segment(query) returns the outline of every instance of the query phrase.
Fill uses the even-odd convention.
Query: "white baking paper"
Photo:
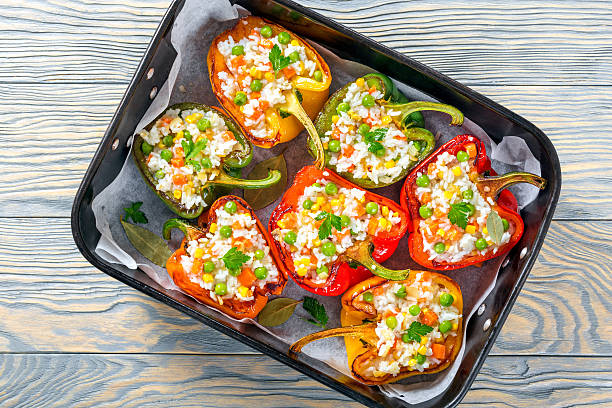
[[[170,104],[189,101],[219,106],[209,84],[206,57],[212,39],[226,29],[233,26],[236,18],[246,14],[245,10],[231,5],[227,0],[208,0],[204,6],[201,1],[187,0],[172,28],[171,41],[178,54],[167,79],[133,133],[138,131],[154,119]],[[147,214],[149,222],[145,227],[160,235],[163,223],[174,215],[145,183],[132,159],[129,155],[120,173],[110,185],[94,198],[92,207],[101,237],[96,249],[97,254],[108,262],[122,264],[131,269],[139,268],[165,289],[180,291],[170,279],[165,269],[154,265],[137,252],[130,244],[119,221],[125,207],[136,201],[143,201],[141,209]],[[459,134],[470,133],[484,142],[494,169],[501,173],[513,170],[525,170],[540,175],[540,165],[521,138],[506,135],[499,145],[495,145],[486,133],[472,121],[466,118],[463,125],[458,127],[449,126],[449,116],[438,112],[424,112],[426,127],[436,135],[437,147]],[[446,273],[460,284],[464,298],[464,316],[466,323],[494,286],[497,274],[504,257],[486,262],[482,267],[470,267]],[[419,376],[381,387],[382,392],[413,404],[428,400],[443,392],[450,384],[462,360],[463,346],[456,362],[448,369],[424,381]],[[269,149],[255,148],[252,164],[244,170],[245,175],[258,162],[281,153],[285,154],[288,170],[288,183],[292,183],[295,173],[305,165],[312,164],[312,159],[305,149],[305,132],[292,141]],[[333,338],[312,343],[304,348],[305,353],[326,363],[349,376],[343,339]],[[360,64],[341,59],[323,47],[313,44],[329,64],[333,78],[330,92],[334,91],[355,78],[373,70]],[[298,305],[294,316],[282,326],[262,329],[289,344],[304,336],[319,329],[306,321],[307,313]],[[407,256],[407,240],[403,239],[394,255],[384,264],[389,267],[422,269]],[[314,296],[325,306],[329,316],[328,328],[340,326],[340,297]],[[518,184],[512,188],[522,208],[537,196],[537,188]],[[312,296],[290,280],[283,292],[283,296],[300,299],[305,295]],[[398,202],[402,182],[374,191]],[[397,83],[402,92],[412,100],[434,100],[426,95],[401,83]],[[264,225],[268,223],[269,215],[280,199],[256,213]],[[177,245],[180,238],[177,232],[173,237],[173,245]],[[258,324],[251,320],[243,320],[253,324]]]

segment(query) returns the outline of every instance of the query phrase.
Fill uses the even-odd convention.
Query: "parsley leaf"
[[[194,146],[194,145],[193,141],[189,140],[182,140],[181,143],[184,153],[185,157],[187,157],[191,152]]]
[[[380,143],[386,135],[388,131],[388,128],[379,128],[368,132],[365,134],[364,139],[365,143],[368,145],[368,149],[371,153],[375,153],[380,150],[384,150],[384,146]]]
[[[414,321],[405,332],[412,341],[421,342],[421,337],[431,332],[434,329],[430,326]]]
[[[341,220],[339,216],[329,213],[325,212],[320,212],[315,218],[315,220],[323,220],[323,222],[319,228],[318,235],[319,239],[322,240],[328,238],[332,231],[332,227],[339,231],[342,229]]]
[[[251,259],[251,257],[243,253],[235,247],[233,247],[226,252],[222,259],[227,269],[232,270],[236,270],[240,268],[243,264]]]
[[[202,167],[201,163],[197,161],[192,159],[188,159],[187,161],[186,159],[186,164],[188,164],[192,165],[195,171],[198,172],[200,171]]]
[[[197,155],[206,145],[207,143],[207,138],[203,138],[199,140],[194,144],[195,143],[191,142],[192,147],[187,155],[187,151],[185,154],[187,160],[191,159]]]
[[[312,317],[312,319],[307,319],[307,321],[324,329],[328,321],[328,316],[326,312],[325,307],[316,299],[311,297],[305,296],[303,300],[302,306]]]
[[[464,229],[466,228],[470,212],[470,208],[468,203],[463,202],[455,204],[451,204],[449,213],[448,214],[448,218],[451,223],[456,225]]]
[[[291,64],[291,60],[289,57],[285,57],[282,52],[279,46],[276,43],[271,50],[268,57],[273,69],[276,74],[281,70],[287,67]]]
[[[125,219],[126,221],[130,219],[130,217],[134,223],[148,224],[148,220],[145,214],[138,209],[142,206],[143,202],[133,202],[131,206],[127,208],[124,208],[126,214]]]
[[[395,296],[402,299],[406,297],[407,295],[406,287],[403,285],[402,285],[399,290],[395,293]]]
[[[372,153],[376,154],[377,151],[384,149],[384,147],[380,142],[376,141],[370,144],[369,143],[368,151]]]

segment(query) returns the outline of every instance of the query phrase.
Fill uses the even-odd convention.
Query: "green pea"
[[[347,227],[351,224],[351,220],[349,216],[345,215],[342,215],[340,218],[342,228],[343,227]]]
[[[203,132],[210,128],[211,127],[211,123],[209,119],[205,118],[201,118],[197,123],[197,126],[199,130]]]
[[[333,139],[328,144],[328,150],[335,153],[340,152],[341,148],[341,144],[340,141]]]
[[[425,355],[419,354],[417,352],[416,358],[417,364],[419,364],[421,365],[425,363],[427,358]]]
[[[471,200],[473,198],[474,194],[473,190],[469,189],[464,191],[463,190],[462,195],[463,199],[467,200]]]
[[[237,205],[235,201],[228,201],[224,206],[225,211],[230,214],[235,214],[237,210]]]
[[[367,108],[370,108],[374,106],[375,104],[375,100],[373,96],[369,94],[366,94],[362,99],[362,105]]]
[[[383,148],[375,151],[375,156],[380,157],[381,157],[385,156],[386,152],[386,150],[387,149]]]
[[[242,45],[236,45],[232,47],[232,55],[236,56],[243,55],[244,53],[244,46]]]
[[[323,76],[322,71],[318,70],[315,70],[313,74],[313,78],[318,82],[321,82],[323,78]]]
[[[146,155],[149,155],[153,150],[153,146],[147,142],[145,141],[143,141],[141,147],[142,152]]]
[[[373,301],[374,297],[374,295],[370,292],[364,292],[362,296],[364,301],[367,302],[371,303]]]
[[[165,149],[160,152],[160,157],[168,162],[172,159],[173,155],[171,151],[166,149]]]
[[[204,271],[207,273],[212,273],[215,269],[216,266],[215,265],[212,261],[209,260],[204,263]]]
[[[227,286],[225,283],[221,282],[220,282],[215,285],[215,294],[221,296],[226,295],[227,293]]]
[[[504,231],[507,231],[509,228],[509,223],[507,219],[503,218],[502,221]]]
[[[240,268],[230,268],[232,269],[228,269],[229,274],[236,277],[240,275],[242,271],[241,270]]]
[[[388,328],[393,329],[397,326],[398,323],[397,320],[395,316],[390,316],[386,318],[385,322]]]
[[[338,188],[336,184],[332,182],[331,182],[327,184],[326,183],[325,190],[326,194],[330,195],[334,195],[337,194],[338,190]]]
[[[454,301],[454,297],[449,293],[442,293],[439,298],[439,302],[441,306],[447,307],[452,305]]]
[[[263,86],[262,81],[258,79],[254,79],[251,81],[250,88],[251,90],[255,92],[260,92]]]
[[[316,269],[316,273],[319,275],[328,274],[329,272],[329,268],[327,266],[323,265]]]
[[[173,144],[173,138],[171,135],[167,135],[163,137],[162,142],[166,147],[171,147]]]
[[[272,36],[273,32],[271,27],[266,25],[261,28],[260,33],[264,38],[269,38]]]
[[[203,158],[201,162],[203,167],[206,168],[212,168],[212,163],[210,159],[211,158],[206,157],[204,158]]]
[[[410,336],[406,333],[404,333],[401,338],[403,342],[408,343],[410,343],[412,340]]]
[[[419,306],[416,303],[415,305],[411,305],[409,308],[409,312],[412,316],[416,316],[420,314],[421,310]]]
[[[339,114],[343,112],[348,112],[350,109],[350,104],[346,102],[343,102],[339,104],[336,109]]]
[[[431,207],[424,205],[423,205],[419,207],[419,213],[422,218],[426,219],[432,216],[433,215],[433,211]]]
[[[472,203],[467,203],[466,205],[469,210],[468,216],[472,216],[474,215],[476,210],[474,205],[470,204]]]
[[[366,213],[370,215],[375,215],[378,213],[379,207],[377,203],[373,202],[368,202],[366,205]]]
[[[284,242],[290,245],[296,244],[295,243],[297,239],[297,234],[293,231],[288,231],[284,236],[283,241],[284,239]]]
[[[326,256],[333,256],[336,252],[336,248],[333,242],[325,242],[321,247],[321,252]]]
[[[316,182],[312,184],[312,187],[320,188],[321,186],[321,184],[317,182]]]
[[[307,210],[310,210],[314,204],[312,200],[308,199],[305,199],[303,203],[303,208]]]
[[[439,331],[444,334],[445,333],[452,329],[452,323],[449,321],[444,321],[439,324]]]
[[[268,276],[268,272],[267,268],[262,266],[263,267],[259,267],[254,270],[255,277],[260,280],[264,280]]]
[[[458,161],[461,162],[466,162],[469,158],[469,156],[467,152],[462,150],[460,151],[458,151],[456,155]]]
[[[281,44],[285,44],[283,45],[289,44],[290,40],[291,42],[291,37],[289,33],[283,31],[278,34],[278,42]]]
[[[257,250],[256,250],[254,254],[254,258],[257,260],[260,260],[264,258],[265,254],[265,252],[263,250],[259,249]]]
[[[418,176],[416,180],[416,182],[417,186],[421,187],[425,187],[429,186],[430,180],[427,174],[423,174],[419,176]]]
[[[483,250],[487,248],[488,246],[487,242],[486,241],[484,238],[479,238],[475,243],[475,247],[479,250]]]
[[[233,231],[231,226],[223,225],[225,226],[220,227],[219,232],[222,238],[230,238],[232,235]]]
[[[245,92],[240,91],[238,92],[237,92],[234,99],[234,103],[239,106],[246,104],[247,100],[247,96]]]
[[[434,245],[434,251],[439,254],[441,254],[445,252],[446,250],[446,246],[443,242],[439,242],[435,244]]]
[[[371,128],[368,124],[364,123],[363,123],[359,126],[358,131],[358,133],[363,136],[364,136],[369,132]]]
[[[294,51],[290,53],[289,56],[291,63],[294,63],[300,60],[300,56],[299,52],[295,51]]]

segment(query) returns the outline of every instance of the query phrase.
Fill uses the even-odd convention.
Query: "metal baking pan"
[[[330,49],[343,58],[360,62],[424,92],[441,101],[455,106],[481,127],[498,143],[505,134],[522,137],[542,166],[542,176],[548,180],[548,187],[521,213],[525,223],[525,232],[521,240],[510,253],[499,274],[495,287],[484,302],[484,312],[473,316],[468,326],[465,355],[458,372],[450,386],[444,393],[431,400],[415,405],[384,396],[376,387],[365,386],[317,360],[302,355],[299,361],[287,357],[288,346],[254,326],[238,323],[212,312],[188,297],[164,290],[143,273],[105,262],[95,254],[95,247],[100,237],[91,208],[92,199],[111,182],[119,172],[128,154],[127,140],[151,102],[153,93],[165,82],[176,53],[171,45],[169,36],[173,21],[182,7],[184,0],[174,0],[163,18],[97,150],[78,190],[72,209],[71,220],[74,239],[83,256],[96,267],[111,276],[175,308],[279,361],[368,406],[377,407],[449,407],[457,405],[470,388],[512,307],[536,259],[552,218],[561,188],[561,173],[559,161],[553,145],[544,133],[525,119],[474,91],[428,67],[359,34],[331,20],[288,0],[232,0],[254,14],[288,26],[295,32]]]

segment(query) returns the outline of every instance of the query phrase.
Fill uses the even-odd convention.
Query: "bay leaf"
[[[501,241],[504,232],[504,228],[502,220],[498,213],[495,211],[491,211],[487,218],[487,229],[490,236],[494,243],[499,244]]]
[[[292,315],[296,307],[302,301],[289,298],[276,298],[267,303],[265,307],[261,311],[258,316],[258,321],[262,326],[269,327],[279,326],[287,321]]]
[[[266,188],[258,189],[248,189],[244,191],[244,198],[254,210],[259,210],[271,204],[279,198],[284,193],[287,182],[287,168],[285,159],[282,153],[280,155],[267,159],[256,164],[248,175],[247,179],[263,179],[267,177],[269,170],[275,169],[281,171],[281,178],[278,183]]]
[[[122,225],[130,242],[143,256],[159,266],[165,267],[167,261],[172,254],[165,240],[147,229],[127,222],[122,219],[121,220]]]

